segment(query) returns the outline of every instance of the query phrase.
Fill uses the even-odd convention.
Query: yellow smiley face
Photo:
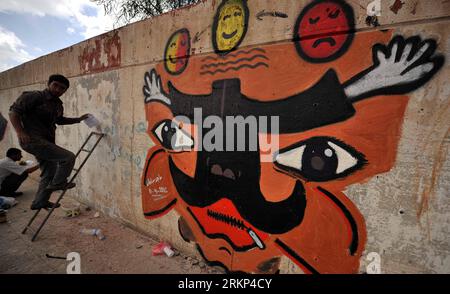
[[[226,53],[237,48],[246,34],[249,14],[246,0],[224,0],[219,8],[214,21],[213,34],[213,42],[215,50],[219,53]]]

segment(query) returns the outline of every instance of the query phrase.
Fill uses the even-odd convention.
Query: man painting
[[[9,114],[11,123],[16,131],[21,147],[26,151],[34,155],[38,161],[42,172],[39,187],[34,200],[31,206],[32,210],[54,207],[54,203],[48,201],[52,191],[70,189],[74,187],[76,183],[68,183],[67,179],[71,172],[75,163],[75,155],[71,152],[55,144],[55,135],[56,125],[66,125],[79,123],[88,117],[88,113],[77,118],[68,118],[63,116],[64,109],[63,104],[60,98],[70,86],[69,80],[62,75],[57,74],[49,76],[47,87],[44,91],[37,91],[25,92],[11,105]]]

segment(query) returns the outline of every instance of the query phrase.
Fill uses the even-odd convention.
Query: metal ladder
[[[74,168],[75,173],[70,179],[68,183],[72,183],[91,155],[97,146],[100,141],[105,135],[104,133],[95,132],[91,132],[90,134],[78,151],[75,157],[78,158],[78,157],[82,151],[88,153],[78,168]],[[39,213],[40,213],[41,209],[38,209],[30,220],[25,228],[23,229],[22,234],[25,234],[29,230],[35,233],[33,234],[31,241],[34,241],[54,210],[56,205],[61,201],[67,190],[68,189],[64,189],[61,193],[56,202],[54,206],[49,210],[47,215],[44,220],[35,232],[31,225]],[[94,135],[98,137],[93,147],[89,150],[85,149],[85,145],[86,146],[90,139]]]

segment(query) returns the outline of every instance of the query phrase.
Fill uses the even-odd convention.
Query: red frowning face
[[[297,20],[294,39],[296,43],[297,50],[301,57],[310,62],[317,63],[328,62],[336,59],[344,54],[353,40],[354,18],[352,10],[347,4],[337,0],[322,0],[313,2],[304,9]]]

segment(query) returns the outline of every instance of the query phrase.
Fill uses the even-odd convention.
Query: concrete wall
[[[448,85],[450,52],[450,1],[381,0],[381,15],[367,19],[366,8],[370,1],[327,1],[242,1],[205,1],[197,5],[127,26],[35,60],[0,74],[0,112],[7,114],[9,106],[22,91],[44,88],[49,74],[62,73],[70,78],[71,87],[63,97],[66,117],[91,112],[102,121],[101,130],[107,134],[80,175],[73,196],[140,231],[171,242],[177,248],[196,255],[198,247],[208,260],[234,271],[263,272],[378,272],[376,264],[380,260],[382,273],[450,273],[450,267],[450,183],[449,162],[450,89]],[[162,122],[178,114],[187,114],[195,103],[191,95],[209,95],[212,102],[202,106],[229,111],[262,113],[270,107],[281,118],[280,150],[307,145],[309,151],[331,146],[332,165],[341,163],[345,166],[328,168],[326,163],[300,167],[292,155],[303,156],[298,149],[275,162],[253,162],[253,153],[242,154],[241,161],[225,155],[221,164],[236,166],[259,177],[260,181],[217,185],[217,189],[205,190],[209,179],[197,179],[196,192],[215,194],[221,189],[231,194],[202,209],[179,195],[188,184],[169,171],[169,159],[186,175],[195,178],[203,167],[196,163],[209,154],[194,151],[177,153],[163,145],[152,131]],[[82,125],[58,127],[57,143],[72,150],[78,149],[90,130]],[[214,81],[240,79],[242,94],[258,102],[250,105],[232,95],[220,100],[211,86]],[[258,205],[282,204],[287,198],[295,202],[277,217],[271,213],[284,206],[274,206],[264,214]],[[0,147],[0,153],[19,142],[10,126]],[[256,194],[264,196],[263,204],[251,199],[246,202],[241,195],[249,186],[258,187]],[[336,73],[317,88],[312,87],[331,69]],[[263,244],[262,249],[245,233],[251,228]],[[295,98],[291,104],[268,104],[290,96]],[[332,37],[333,41],[313,45],[320,37]],[[169,81],[183,94],[179,98],[168,86]],[[159,75],[162,81],[161,94],[153,78]],[[237,33],[229,38],[220,39],[220,33],[232,33],[234,28]],[[388,58],[394,47],[399,49],[397,59]],[[186,123],[182,128],[187,132],[196,128]],[[233,223],[227,229],[218,218]],[[401,56],[413,44],[411,55]],[[275,156],[279,150],[271,150],[269,156]],[[373,58],[372,47],[379,49]]]

